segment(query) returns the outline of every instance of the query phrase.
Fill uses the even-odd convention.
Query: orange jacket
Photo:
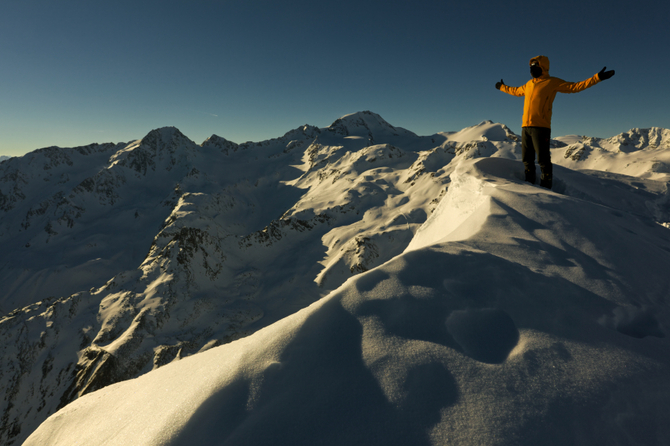
[[[540,127],[551,128],[552,105],[557,92],[566,93],[577,93],[596,84],[600,81],[598,73],[590,78],[580,82],[568,82],[561,79],[549,76],[549,59],[545,56],[538,56],[530,60],[529,65],[534,61],[538,61],[543,71],[542,75],[538,78],[534,78],[528,81],[525,85],[518,87],[512,87],[505,85],[501,85],[500,91],[516,96],[525,96],[524,103],[524,110],[522,122],[522,127]]]

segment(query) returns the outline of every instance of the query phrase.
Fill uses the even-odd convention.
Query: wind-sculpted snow
[[[502,444],[666,444],[670,439],[667,417],[670,412],[670,308],[668,300],[669,278],[661,273],[670,267],[670,240],[667,229],[631,213],[524,184],[519,161],[496,158],[461,159],[454,172],[449,190],[405,252],[373,269],[353,277],[318,302],[247,337],[163,367],[145,375],[84,396],[48,419],[28,440],[25,445],[82,443],[148,445],[229,444],[497,445]],[[588,175],[557,168],[556,175],[578,182]],[[459,224],[451,223],[452,210],[461,215]],[[440,234],[439,227],[452,227]]]
[[[554,141],[554,160],[571,168],[557,166],[554,193],[523,183],[519,138],[504,126],[487,121],[461,131],[422,137],[393,126],[372,112],[350,114],[321,129],[306,125],[266,142],[237,144],[214,135],[198,146],[174,128],[159,129],[132,143],[45,150],[0,163],[1,247],[8,254],[0,265],[3,317],[0,321],[3,390],[1,443],[18,444],[60,407],[75,414],[80,400],[90,417],[79,419],[80,443],[102,444],[109,435],[113,444],[263,444],[366,443],[428,444],[491,438],[539,438],[544,431],[528,434],[529,419],[547,424],[548,413],[568,414],[576,404],[586,414],[610,395],[605,409],[617,414],[627,404],[645,403],[609,388],[647,382],[664,388],[667,322],[668,229],[656,223],[670,222],[667,183],[650,164],[637,176],[610,167],[623,165],[617,157],[603,158],[606,169],[578,172],[575,166],[597,169],[597,162],[563,158],[575,141]],[[636,148],[625,161],[663,159],[663,129],[651,129],[620,138]],[[69,421],[60,429],[47,422],[32,442],[70,442]],[[612,429],[611,439],[629,428],[586,422],[579,429]],[[173,389],[174,402],[152,392],[162,387]],[[104,412],[114,405],[126,407],[124,414]],[[43,174],[41,167],[48,157],[51,174]],[[476,422],[466,421],[466,413],[478,413]],[[81,429],[91,423],[99,424],[99,430]],[[615,142],[597,142],[611,151]],[[50,420],[69,420],[70,415],[57,415]],[[115,428],[103,419],[120,420]]]

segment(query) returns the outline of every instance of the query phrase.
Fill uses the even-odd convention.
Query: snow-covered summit
[[[395,127],[371,112],[349,114],[325,129],[304,125],[271,140],[236,144],[215,135],[199,146],[174,128],[158,129],[131,143],[45,149],[0,163],[0,252],[12,254],[1,261],[0,373],[7,385],[2,392],[0,443],[20,444],[47,416],[79,399],[94,419],[121,419],[99,408],[118,405],[118,395],[97,399],[117,388],[158,404],[153,412],[129,396],[126,400],[154,420],[128,410],[128,429],[100,422],[104,432],[137,432],[136,426],[156,422],[133,440],[139,445],[189,439],[188,423],[207,437],[210,431],[200,416],[210,403],[239,421],[292,426],[278,421],[274,405],[299,413],[309,442],[321,442],[325,420],[310,418],[290,396],[317,395],[333,407],[349,407],[362,395],[355,418],[388,444],[391,434],[420,444],[439,443],[447,431],[465,439],[475,434],[464,426],[466,414],[486,410],[476,402],[498,401],[501,416],[509,421],[526,400],[571,408],[585,401],[583,395],[605,396],[604,387],[626,385],[620,373],[605,378],[593,371],[621,353],[628,370],[656,370],[668,326],[665,310],[666,282],[654,278],[666,264],[664,238],[670,218],[667,179],[660,175],[668,152],[653,131],[634,131],[641,142],[635,151],[616,150],[618,142],[580,138],[585,153],[602,149],[612,157],[572,157],[580,147],[558,141],[552,151],[556,166],[555,190],[550,192],[522,183],[519,139],[503,125],[486,121],[461,131],[419,136]],[[469,320],[496,322],[489,338],[505,340],[490,347],[473,345],[466,329]],[[193,412],[131,387],[138,376],[139,389],[159,388],[173,377],[184,382],[172,393]],[[353,435],[345,443],[361,442],[362,429],[343,429],[334,413],[336,430]],[[611,412],[619,414],[628,397],[614,393]],[[339,383],[331,395],[321,394],[321,379]],[[598,360],[583,344],[609,346]],[[484,415],[485,425],[527,426],[519,419],[501,424]],[[628,376],[662,386],[664,382],[636,371]],[[392,419],[399,428],[384,435],[378,423]],[[244,437],[254,433],[233,423],[222,426]],[[229,375],[200,373],[217,362]],[[547,412],[531,409],[519,412],[541,421]],[[80,429],[79,433],[98,442],[102,431]],[[541,389],[571,387],[565,398]],[[533,291],[545,287],[553,290],[545,301]],[[466,377],[481,376],[493,385],[467,381]],[[558,369],[547,382],[538,379],[553,367]],[[214,391],[224,394],[225,404],[217,407]],[[40,433],[55,437],[52,423]],[[504,398],[497,397],[500,388],[513,389]],[[176,406],[178,415],[157,409]],[[184,380],[185,375],[203,377],[203,381]],[[533,389],[520,389],[522,382],[533,382]],[[278,429],[293,444],[301,441]],[[593,388],[580,385],[595,379]]]
[[[196,150],[194,143],[173,126],[153,130],[140,140],[136,141],[113,155],[110,159],[112,166],[116,164],[129,168],[145,176],[148,170],[164,169],[169,171],[174,167],[182,167],[188,165]]]
[[[439,134],[444,136],[450,141],[459,142],[482,141],[502,141],[511,140],[516,141],[520,138],[512,132],[507,126],[487,120],[480,123],[474,126],[468,127],[457,132],[444,132]]]
[[[368,111],[356,112],[358,113],[349,114],[337,119],[327,128],[330,132],[347,137],[357,137],[368,138],[372,143],[376,142],[382,142],[381,139],[391,136],[416,137],[414,133],[402,128],[393,126],[386,121],[378,114]]]

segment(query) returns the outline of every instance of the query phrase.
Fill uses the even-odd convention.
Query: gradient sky
[[[369,109],[392,123],[422,135],[459,130],[486,120],[501,122],[520,134],[523,100],[496,91],[493,84],[502,78],[514,87],[529,80],[528,59],[543,53],[551,60],[551,75],[571,81],[585,80],[605,66],[616,71],[614,78],[576,95],[558,95],[554,105],[552,136],[571,134],[609,137],[636,127],[670,127],[670,35],[667,30],[670,4],[664,1],[476,1],[395,1],[347,0],[316,2],[312,0],[263,1],[259,0],[203,1],[1,0],[0,11],[0,155],[18,155],[50,145],[69,147],[96,142],[124,142],[140,138],[156,127],[175,126],[198,144],[213,133],[239,143],[273,138],[306,123],[325,128],[341,115]]]

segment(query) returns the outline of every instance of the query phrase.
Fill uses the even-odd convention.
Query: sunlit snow
[[[22,320],[30,333],[44,330],[42,348],[36,339],[33,356],[59,353],[80,356],[79,365],[91,364],[90,375],[80,374],[82,383],[96,384],[94,367],[115,372],[148,358],[133,375],[76,398],[55,413],[55,402],[42,404],[54,413],[31,434],[24,445],[317,445],[338,445],[665,444],[670,442],[670,343],[670,231],[660,223],[670,222],[670,130],[637,130],[605,140],[570,136],[553,141],[554,190],[524,183],[519,138],[503,125],[487,122],[460,131],[420,137],[384,122],[377,114],[359,113],[340,118],[329,129],[302,128],[288,133],[284,139],[243,148],[218,138],[210,142],[244,160],[258,156],[252,187],[232,168],[227,182],[213,178],[204,161],[197,165],[210,179],[179,186],[189,191],[175,200],[144,261],[117,276],[105,286],[49,306],[34,304],[0,321],[18,345],[32,338],[18,332]],[[55,384],[55,374],[31,358],[38,370],[14,389],[27,395],[44,383],[57,398],[66,390],[73,368],[63,358],[51,361],[64,384]],[[68,342],[64,322],[92,333],[83,347],[81,333]],[[271,214],[257,209],[265,203],[283,216],[250,235]],[[38,327],[53,320],[61,332]],[[251,191],[261,186],[267,200]]]

